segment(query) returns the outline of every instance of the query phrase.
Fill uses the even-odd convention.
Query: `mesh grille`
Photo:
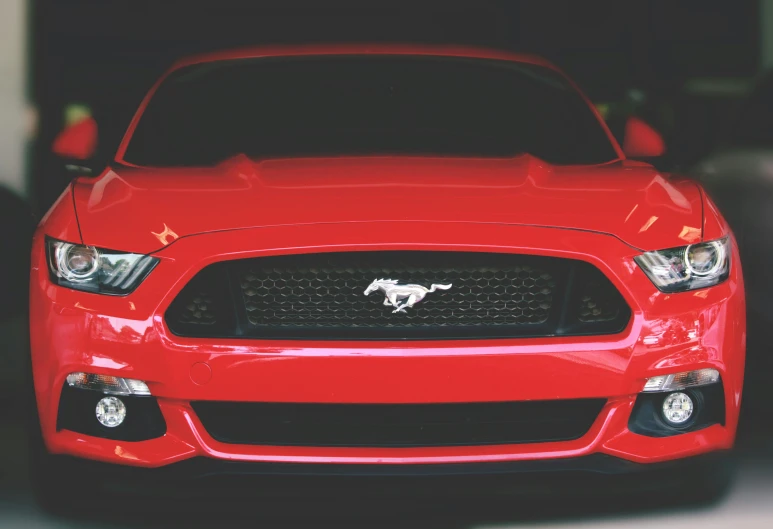
[[[185,304],[179,318],[181,323],[187,324],[208,325],[212,325],[216,324],[216,315],[213,310],[213,300],[211,295],[206,292],[195,292]]]
[[[504,254],[435,252],[357,252],[343,253],[288,255],[217,263],[206,268],[182,291],[167,313],[167,322],[173,332],[184,335],[359,339],[534,336],[611,333],[622,331],[631,313],[617,290],[600,271],[588,263],[560,258]],[[389,302],[392,285],[385,284],[366,295],[365,290],[377,279],[397,280],[401,295]],[[412,300],[416,303],[396,311],[396,307]],[[406,297],[406,287],[417,299]]]
[[[312,325],[327,327],[345,324],[358,327],[406,327],[464,325],[479,326],[537,324],[546,322],[550,314],[556,283],[550,271],[532,266],[505,266],[497,269],[475,266],[447,268],[439,265],[432,267],[345,267],[332,262],[322,267],[301,267],[289,270],[255,264],[240,276],[240,284],[249,322],[254,325]],[[414,306],[396,314],[392,305],[385,305],[385,293],[375,291],[366,296],[362,293],[370,282],[369,278],[403,278],[410,278],[410,282],[430,288],[432,284],[451,285],[448,290],[436,289]]]
[[[587,273],[582,283],[578,285],[579,297],[579,312],[577,317],[580,322],[587,323],[613,321],[618,317],[622,308],[618,291],[599,271],[598,273]]]

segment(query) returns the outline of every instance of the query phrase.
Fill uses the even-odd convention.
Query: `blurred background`
[[[334,42],[411,42],[478,45],[541,54],[557,64],[580,84],[618,136],[629,116],[642,118],[661,134],[667,147],[666,156],[650,161],[663,171],[679,171],[702,181],[731,223],[741,246],[748,289],[750,322],[746,393],[738,451],[741,469],[736,486],[723,504],[675,511],[605,503],[574,505],[564,513],[553,504],[503,509],[497,524],[558,521],[592,525],[645,523],[645,514],[692,525],[772,526],[773,508],[765,498],[773,492],[773,420],[765,388],[773,367],[773,350],[765,332],[773,319],[768,300],[773,292],[773,274],[769,273],[773,244],[773,72],[773,0],[585,0],[530,0],[458,2],[338,2],[227,0],[0,0],[0,232],[5,256],[0,262],[2,277],[13,278],[0,285],[0,473],[0,528],[33,522],[53,527],[71,522],[50,519],[36,509],[27,489],[22,406],[11,397],[24,383],[26,336],[26,283],[28,246],[33,227],[70,181],[62,160],[52,154],[52,144],[63,127],[95,119],[99,126],[99,154],[107,159],[114,151],[139,102],[158,76],[178,57],[204,51],[260,44]],[[441,525],[473,526],[488,522],[492,509],[485,513],[448,514]],[[160,526],[193,525],[206,522],[173,518]],[[112,520],[90,520],[94,527],[108,526]],[[415,517],[411,525],[423,526]]]

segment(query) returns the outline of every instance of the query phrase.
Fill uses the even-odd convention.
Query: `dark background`
[[[410,42],[477,45],[541,54],[562,67],[596,103],[625,102],[627,90],[636,89],[646,93],[646,103],[637,106],[637,112],[662,131],[669,143],[668,166],[686,166],[713,148],[733,115],[735,99],[688,92],[684,87],[690,80],[705,78],[751,78],[758,72],[760,61],[759,2],[751,0],[729,1],[532,0],[455,2],[260,2],[244,0],[129,0],[34,0],[31,12],[31,64],[29,85],[41,119],[29,169],[36,209],[43,212],[66,184],[57,162],[48,153],[52,140],[62,127],[64,105],[74,102],[87,102],[99,122],[102,149],[113,149],[142,97],[159,75],[178,57],[205,51],[273,43],[360,42]]]

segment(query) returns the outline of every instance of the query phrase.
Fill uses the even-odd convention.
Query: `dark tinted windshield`
[[[606,162],[618,157],[591,109],[561,75],[542,67],[504,61],[431,57],[376,56],[319,57],[242,59],[188,66],[173,73],[159,88],[139,122],[124,157],[127,162],[148,166],[211,165],[242,152],[252,158],[300,156],[372,155],[384,154],[507,157],[526,152],[555,164],[590,164]]]

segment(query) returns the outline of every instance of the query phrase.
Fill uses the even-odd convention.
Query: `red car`
[[[613,474],[664,468],[681,459],[715,472],[714,456],[734,446],[743,381],[746,333],[742,268],[731,230],[699,185],[627,158],[587,100],[561,72],[542,59],[492,50],[404,46],[318,46],[255,49],[202,56],[177,63],[147,95],[108,167],[96,175],[77,177],[40,223],[33,242],[30,303],[32,363],[40,424],[48,453],[58,455],[47,468],[50,483],[67,483],[69,463],[131,472],[150,484],[164,479],[218,474],[376,476],[518,476],[525,472],[575,470]],[[624,148],[633,157],[659,154],[660,142],[640,123],[631,126]],[[92,125],[59,142],[59,150],[81,153],[94,143]]]

